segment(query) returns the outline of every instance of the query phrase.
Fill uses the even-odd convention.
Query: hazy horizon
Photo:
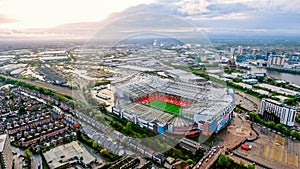
[[[210,38],[244,38],[248,39],[267,38],[299,39],[300,35],[300,5],[297,1],[277,0],[272,1],[266,0],[159,0],[149,0],[101,1],[94,0],[84,1],[71,1],[67,0],[61,1],[56,0],[48,1],[26,0],[28,1],[0,0],[0,36],[2,40],[44,40],[48,39],[63,40],[69,39],[74,40],[87,40],[107,26],[114,25],[119,25],[118,31],[125,30],[132,33],[145,31],[145,29],[162,33],[173,31],[180,33],[185,31],[190,32],[194,30],[202,32]],[[127,22],[118,22],[123,18],[135,18]],[[114,35],[116,30],[112,29],[108,34]],[[159,23],[164,23],[162,29],[158,29]],[[151,17],[147,18],[146,13],[150,13]],[[181,21],[187,22],[183,25]],[[152,25],[156,21],[157,25]]]

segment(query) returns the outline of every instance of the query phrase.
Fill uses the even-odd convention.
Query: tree
[[[92,144],[92,146],[95,150],[98,146],[99,145],[95,142],[97,141],[93,141]]]
[[[262,83],[263,81],[264,83],[265,78],[263,77],[258,77],[258,82]]]
[[[283,102],[288,105],[293,106],[297,105],[297,99],[293,98],[288,98],[290,99],[287,99]]]
[[[25,157],[30,158],[32,156],[32,152],[28,149],[26,149],[23,154]]]
[[[243,79],[238,78],[234,78],[233,81],[234,82],[238,83],[243,81],[241,80]]]
[[[21,114],[25,114],[26,112],[25,108],[24,108],[22,104],[22,107],[19,108],[18,113]]]
[[[294,137],[298,139],[299,141],[300,139],[300,133],[296,131],[294,135]]]
[[[277,131],[282,131],[282,128],[285,127],[281,124],[277,124],[276,123],[275,128]]]
[[[195,162],[191,159],[186,160],[186,162],[190,164],[195,164]]]
[[[276,128],[275,127],[275,122],[267,122],[267,126],[272,129]]]
[[[226,167],[226,168],[230,167],[231,163],[230,159],[226,156],[224,155],[220,155],[220,156],[217,163],[220,167]]]
[[[297,114],[296,117],[295,121],[296,119],[296,122],[300,123],[300,114]]]
[[[132,129],[132,123],[131,122],[127,122],[126,127],[125,125],[125,130],[126,132],[130,132]]]
[[[102,149],[101,149],[100,153],[102,154],[106,154],[107,152],[108,151],[104,148]]]
[[[281,129],[281,132],[285,134],[288,134],[288,128],[285,126],[284,125]]]
[[[295,137],[297,132],[298,131],[292,130],[291,129],[289,135],[293,137]]]
[[[10,103],[9,107],[11,111],[15,111],[16,109],[15,105],[11,104]]]
[[[254,169],[256,168],[252,165],[248,165],[247,169]]]
[[[66,137],[65,139],[65,143],[70,143],[72,140],[72,138],[70,137]]]

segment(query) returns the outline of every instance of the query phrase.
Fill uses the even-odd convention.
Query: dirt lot
[[[260,99],[254,97],[246,93],[241,92],[239,91],[235,91],[235,95],[236,105],[242,105],[240,106],[247,110],[252,111],[256,111],[254,112],[258,111],[258,110],[260,106]]]
[[[229,125],[215,136],[219,141],[215,144],[212,146],[224,146],[224,148],[219,149],[212,158],[208,159],[209,160],[201,165],[201,169],[208,168],[214,163],[217,158],[219,154],[224,154],[226,149],[229,148],[229,149],[235,146],[235,145],[239,145],[247,136],[249,138],[256,137],[256,133],[251,129],[250,124],[244,118],[244,117],[236,113],[234,113],[234,117],[231,121]]]
[[[247,143],[253,145],[252,150],[248,151],[243,150],[238,148],[235,152],[246,157],[251,160],[256,161],[272,168],[284,169],[288,169],[299,168],[299,164],[300,144],[298,141],[293,141],[291,138],[283,137],[275,133],[276,132],[262,126],[254,125],[254,127],[259,133],[259,137],[256,141]]]
[[[235,116],[232,120],[229,126],[223,131],[219,133],[218,133],[216,137],[221,140],[222,140],[219,144],[219,145],[223,145],[226,148],[231,148],[238,144],[246,138],[244,137],[250,137],[252,138],[256,136],[256,133],[253,131],[252,130],[249,123],[244,119],[244,117],[236,113],[234,113],[234,117]]]

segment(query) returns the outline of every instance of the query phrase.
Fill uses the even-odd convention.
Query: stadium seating
[[[135,101],[143,104],[147,104],[154,101],[155,100],[159,100],[167,103],[176,105],[184,108],[189,106],[194,103],[192,102],[194,101],[190,101],[186,99],[182,98],[179,99],[178,96],[167,95],[165,94],[155,92],[149,95],[143,96],[135,100]]]

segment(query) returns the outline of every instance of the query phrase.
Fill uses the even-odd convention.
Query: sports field
[[[154,107],[158,109],[172,113],[178,115],[181,109],[181,107],[176,105],[164,102],[159,100],[154,100],[156,101],[153,101],[147,104],[150,105],[148,106]]]

